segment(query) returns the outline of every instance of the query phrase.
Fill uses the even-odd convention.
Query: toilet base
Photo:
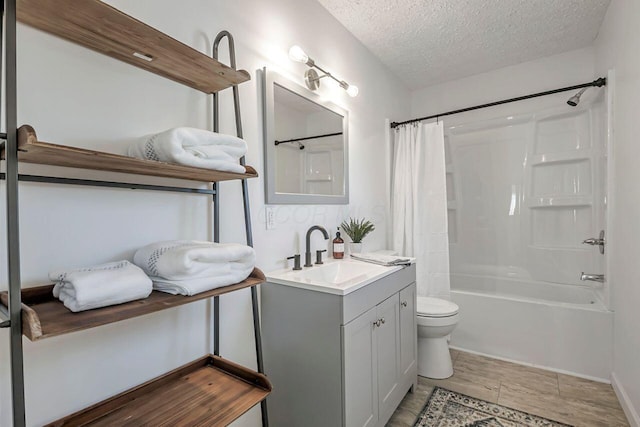
[[[418,375],[429,378],[436,379],[444,379],[453,376],[453,368],[446,335],[439,338],[430,338],[418,337]]]

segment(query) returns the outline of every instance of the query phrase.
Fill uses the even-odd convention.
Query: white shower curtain
[[[450,295],[448,227],[443,123],[439,123],[422,124],[422,123],[406,125],[396,128],[394,146],[394,157],[391,189],[393,232],[393,249],[401,255],[416,257],[417,281],[418,295],[449,299]]]

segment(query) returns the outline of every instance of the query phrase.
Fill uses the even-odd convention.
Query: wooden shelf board
[[[84,169],[107,171],[159,177],[173,178],[204,182],[215,182],[251,178],[259,176],[251,166],[245,166],[246,172],[245,174],[190,167],[177,164],[141,159],[120,155],[38,141],[35,131],[30,125],[23,125],[18,129],[19,161],[23,162]],[[2,159],[6,158],[2,149]]]
[[[28,337],[31,341],[35,341],[108,324],[209,298],[260,284],[266,280],[264,274],[256,267],[248,279],[242,282],[208,291],[192,296],[173,295],[162,292],[154,291],[148,298],[112,306],[74,313],[69,310],[57,299],[52,294],[53,285],[48,285],[22,289],[22,318],[23,334]],[[8,296],[7,291],[0,293],[0,301],[4,306],[8,306]]]
[[[186,45],[142,22],[98,0],[17,0],[17,19],[28,25],[175,81],[206,93],[214,93],[237,84],[250,80],[250,74],[244,70],[234,70],[201,52]],[[151,61],[135,56],[134,52],[152,59]]]
[[[265,376],[217,356],[209,355],[174,370],[164,375],[76,413],[49,424],[48,427],[79,426],[163,425],[206,426],[226,426],[265,398],[271,391],[271,384]]]

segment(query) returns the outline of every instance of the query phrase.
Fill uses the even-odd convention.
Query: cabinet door
[[[402,377],[407,376],[416,363],[417,338],[416,311],[416,285],[413,284],[400,291],[400,374]]]
[[[381,322],[380,326],[376,328],[377,340],[378,366],[378,382],[379,416],[382,419],[386,419],[395,411],[397,402],[395,398],[399,390],[400,352],[399,321],[399,295],[395,294],[377,306],[377,315]]]
[[[376,322],[378,318],[374,307],[342,327],[342,333],[344,353],[344,375],[345,399],[344,403],[345,425],[349,427],[368,427],[376,425],[378,418],[378,396],[377,371],[378,363],[376,350],[377,346]]]

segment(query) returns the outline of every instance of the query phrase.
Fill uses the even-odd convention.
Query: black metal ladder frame
[[[1,0],[0,7],[0,75],[2,74],[2,56],[5,61],[5,79],[6,89],[4,106],[6,133],[1,135],[4,140],[6,172],[0,174],[0,179],[6,181],[7,248],[8,286],[8,310],[0,303],[0,328],[8,328],[10,332],[10,346],[12,413],[13,427],[26,427],[24,376],[24,361],[22,325],[19,228],[19,181],[39,182],[104,187],[183,192],[212,195],[214,205],[214,241],[219,242],[219,218],[218,185],[214,182],[211,190],[153,185],[44,176],[24,175],[18,173],[17,108],[16,12],[17,0]],[[258,372],[264,373],[257,293],[256,286],[252,286],[251,291]],[[247,180],[242,178],[242,185],[246,238],[248,246],[253,246]],[[224,37],[228,38],[232,68],[236,69],[233,38],[229,32],[223,30],[214,40],[213,57],[217,59],[219,43]],[[214,298],[214,353],[219,356],[219,296]],[[237,133],[242,139],[242,127],[240,113],[239,97],[237,85],[233,85],[233,91]],[[213,93],[214,105],[214,131],[218,131],[218,95]],[[266,402],[264,399],[261,404],[263,426],[268,426]],[[239,163],[245,166],[245,160],[242,156]]]
[[[25,412],[24,374],[23,360],[24,356],[22,339],[20,257],[18,191],[19,176],[18,171],[17,116],[16,16],[16,0],[7,0],[2,2],[2,9],[4,21],[4,29],[0,23],[0,48],[4,54],[6,91],[5,96],[6,141],[5,145],[6,171],[5,175],[6,183],[7,259],[9,285],[8,290],[9,301],[7,314],[4,309],[0,311],[0,326],[10,328],[10,347],[12,414],[14,427],[24,427],[26,423]]]
[[[252,311],[257,363],[258,373],[264,373],[263,359],[257,290],[255,285],[251,288]],[[231,69],[236,70],[235,46],[233,36],[227,30],[217,33],[212,49],[212,58],[219,60],[219,46],[223,39],[227,37]],[[253,240],[247,180],[242,178],[242,187],[246,240],[248,245],[253,247]],[[242,139],[243,135],[240,106],[238,85],[232,85],[236,130],[237,136]],[[219,341],[219,315],[220,311],[219,296],[215,296],[213,313],[214,317],[214,355],[219,355],[220,348]],[[214,241],[218,243],[220,238],[219,229],[219,186],[214,183],[214,193],[212,197],[214,205]],[[213,93],[213,131],[219,132],[219,100],[218,93]],[[269,427],[266,398],[261,403],[261,417],[263,427]],[[245,156],[240,159],[240,165],[245,165]]]

